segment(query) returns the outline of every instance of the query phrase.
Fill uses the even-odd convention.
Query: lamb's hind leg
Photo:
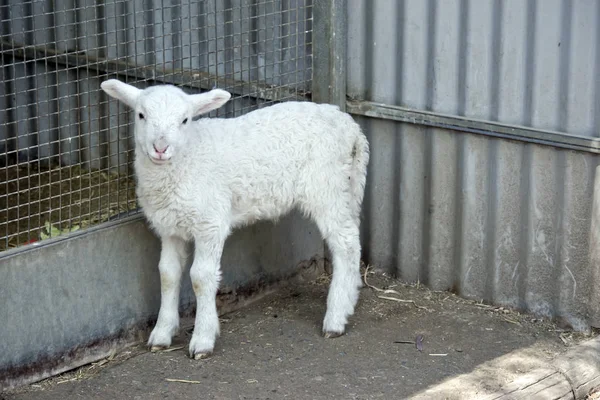
[[[148,340],[148,344],[151,348],[154,351],[171,346],[172,337],[176,334],[179,327],[179,301],[180,285],[184,261],[186,257],[185,250],[185,242],[179,238],[173,237],[165,237],[161,239],[162,247],[159,265],[161,288],[161,303],[157,322]]]
[[[332,254],[333,274],[327,300],[327,309],[323,324],[323,333],[328,339],[344,334],[348,318],[353,314],[359,295],[360,288],[362,284],[360,276],[360,258],[361,250],[359,238],[359,228],[354,219],[349,217],[341,223],[336,223],[334,219],[330,219],[328,224],[326,221],[318,222],[320,228]]]

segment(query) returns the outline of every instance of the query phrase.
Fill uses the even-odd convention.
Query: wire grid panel
[[[0,6],[1,29],[0,100],[0,250],[17,247],[138,212],[132,164],[133,159],[132,114],[125,106],[109,99],[99,88],[103,80],[114,77],[142,88],[156,84],[174,84],[192,94],[218,87],[230,91],[233,96],[229,104],[208,116],[233,117],[276,102],[309,99],[312,73],[312,0],[186,0],[175,2],[152,0],[67,0],[63,1],[35,0],[24,2],[10,0]]]

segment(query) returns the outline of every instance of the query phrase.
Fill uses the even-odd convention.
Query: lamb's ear
[[[221,107],[231,98],[231,94],[225,90],[219,89],[215,89],[201,94],[189,95],[190,100],[192,104],[193,110],[193,116],[196,116],[207,113]]]
[[[142,90],[137,88],[133,86],[122,82],[116,79],[110,79],[101,83],[101,89],[105,92],[110,96],[116,99],[121,101],[131,108],[134,108],[137,99]]]

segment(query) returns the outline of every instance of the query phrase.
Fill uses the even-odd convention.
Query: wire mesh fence
[[[99,88],[103,80],[115,77],[142,88],[153,84],[174,84],[192,94],[218,87],[232,92],[232,101],[208,116],[234,117],[275,102],[310,99],[312,52],[312,0],[185,0],[174,2],[151,0],[32,0],[28,1],[8,0],[0,5],[0,228],[0,250],[21,246],[111,220],[123,218],[138,211],[132,165],[133,159],[132,117],[130,111],[116,101],[109,101]]]

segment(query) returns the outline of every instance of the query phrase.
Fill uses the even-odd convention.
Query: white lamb
[[[220,261],[225,240],[233,229],[259,220],[276,219],[296,208],[315,221],[332,254],[333,273],[323,325],[324,337],[337,337],[344,333],[348,317],[353,314],[361,285],[360,270],[359,215],[364,193],[369,152],[369,145],[359,126],[350,116],[331,105],[319,105],[309,102],[287,102],[256,110],[240,117],[228,119],[215,118],[191,119],[223,106],[232,97],[227,91],[217,89],[201,94],[189,95],[174,86],[160,85],[142,90],[111,78],[100,85],[107,94],[123,102],[135,111],[135,166],[138,198],[144,214],[163,243],[159,264],[161,284],[161,304],[157,322],[148,341],[153,350],[169,347],[179,327],[178,303],[181,277],[186,256],[185,243],[193,241],[195,248],[190,274],[197,305],[194,330],[189,347],[190,356],[198,360],[211,354],[219,331],[216,296],[221,274]]]

